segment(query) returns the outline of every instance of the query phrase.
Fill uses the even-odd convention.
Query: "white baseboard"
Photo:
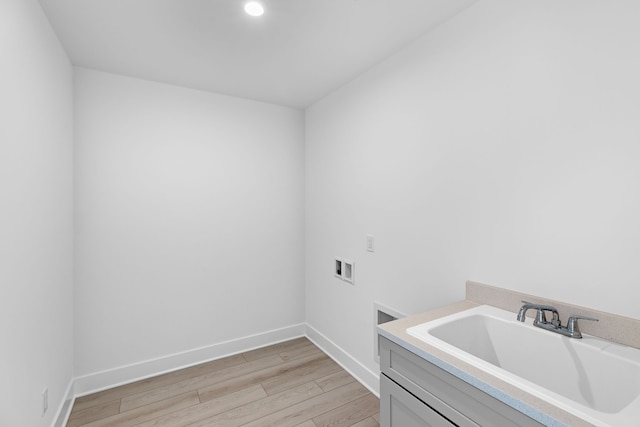
[[[73,389],[75,397],[82,396],[169,372],[239,353],[300,337],[305,335],[305,324],[299,324],[258,334],[257,334],[175,354],[166,356],[79,377],[75,378]]]
[[[72,379],[69,384],[66,391],[65,398],[61,404],[55,417],[52,427],[63,427],[67,425],[68,419],[70,415],[74,400],[74,380]]]
[[[374,373],[318,331],[308,324],[306,324],[306,337],[310,340],[328,355],[374,394],[379,398],[379,374]]]
[[[217,359],[263,347],[300,337],[305,336],[379,398],[379,375],[370,370],[325,336],[308,324],[298,324],[287,327],[179,353],[75,378],[70,385],[67,393],[67,397],[59,409],[55,424],[51,427],[62,427],[66,424],[75,398],[180,369]]]

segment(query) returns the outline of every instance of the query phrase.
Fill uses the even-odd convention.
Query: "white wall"
[[[640,252],[640,77],[640,3],[635,1],[555,0],[516,2],[509,0],[481,0],[447,23],[316,104],[306,111],[306,322],[372,371],[376,370],[372,354],[374,300],[408,314],[463,299],[465,280],[469,279],[640,319],[637,266]],[[349,257],[356,262],[355,287],[335,279],[332,274],[333,256]],[[365,234],[376,235],[376,253],[366,253]]]
[[[3,339],[0,373],[5,385],[0,392],[0,425],[50,426],[72,378],[74,323],[76,342],[75,375],[85,375],[292,325],[304,321],[305,280],[307,322],[373,373],[373,301],[410,313],[462,299],[466,278],[638,318],[635,266],[640,244],[639,208],[640,108],[639,6],[637,2],[481,0],[454,19],[307,110],[305,155],[303,115],[295,110],[80,69],[76,70],[76,162],[72,166],[73,110],[71,66],[35,0],[10,0],[0,3],[0,193],[4,204],[0,214],[0,329]],[[331,275],[334,255],[356,260],[355,286],[347,285]],[[76,172],[76,304],[72,288],[72,171]],[[50,412],[40,418],[42,389],[49,387]],[[365,234],[376,235],[376,253],[365,251]],[[304,158],[306,162],[306,218],[304,212]]]
[[[0,380],[0,426],[47,426],[51,425],[67,394],[73,374],[73,313],[72,166],[73,123],[72,67],[36,0],[8,0],[0,2],[0,326]],[[49,410],[42,416],[42,393],[46,386],[49,393]]]
[[[77,68],[75,76],[76,147],[75,156],[76,190],[76,375],[82,376],[297,324],[304,322],[304,198],[304,124],[303,111]]]

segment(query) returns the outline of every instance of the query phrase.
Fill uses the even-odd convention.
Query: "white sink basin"
[[[490,306],[484,305],[406,329],[409,334],[456,357],[598,426],[623,426],[640,425],[640,350],[612,343],[608,341],[584,334],[582,339],[570,338],[532,326],[531,318],[524,323],[516,321],[516,314]]]

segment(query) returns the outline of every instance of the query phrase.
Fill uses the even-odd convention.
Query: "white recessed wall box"
[[[355,263],[352,261],[336,257],[334,260],[334,275],[342,280],[352,284],[354,283]]]
[[[346,281],[353,284],[354,282],[354,262],[352,261],[347,260],[343,260],[343,273],[342,278]]]

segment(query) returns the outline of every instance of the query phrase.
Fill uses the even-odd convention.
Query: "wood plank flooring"
[[[286,342],[217,360],[78,398],[74,404],[67,427],[144,427],[161,426],[170,427],[237,426],[260,427],[276,426],[281,427],[379,427],[379,400],[306,338],[300,338]]]

